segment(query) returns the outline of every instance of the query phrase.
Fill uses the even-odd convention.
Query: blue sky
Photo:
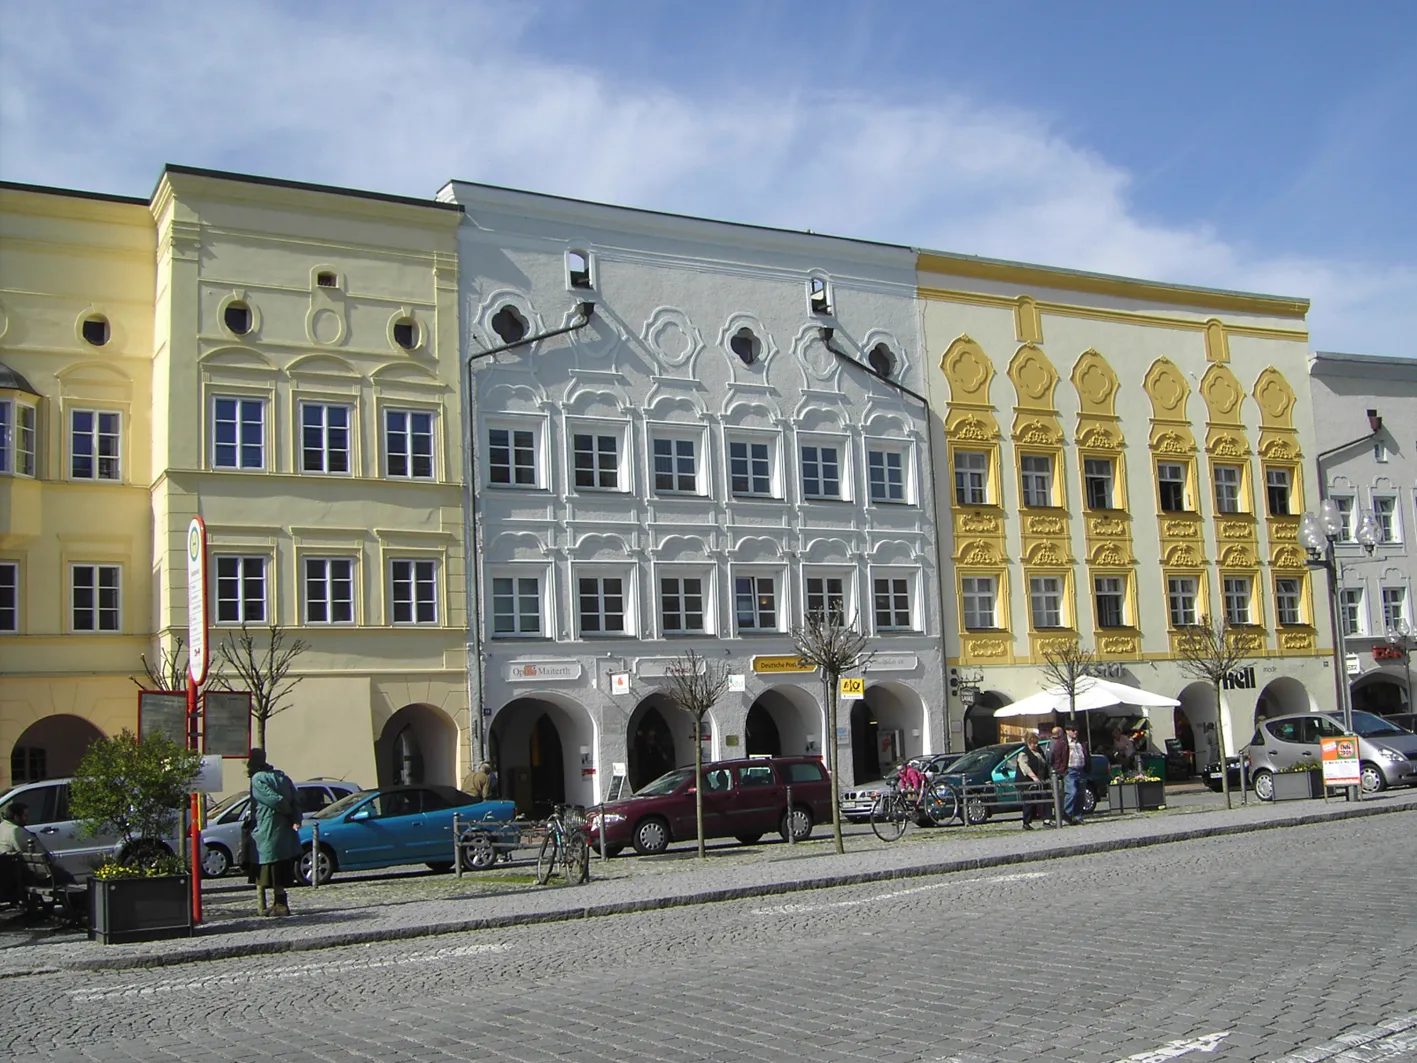
[[[423,196],[455,177],[645,207],[1186,283],[1310,297],[1314,348],[1417,356],[1417,2],[1373,0],[1345,5],[1304,2],[928,2],[599,0],[595,3],[471,0],[143,3],[0,0],[0,178],[146,196],[165,161]]]

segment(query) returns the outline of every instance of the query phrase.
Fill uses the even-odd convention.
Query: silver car
[[[877,796],[888,789],[899,768],[887,779],[881,779],[862,784],[853,789],[842,791],[840,798],[840,808],[843,819],[854,822],[865,822],[869,820],[871,811]],[[906,762],[912,764],[930,780],[946,771],[950,765],[962,757],[963,753],[922,754],[911,758]]]
[[[23,802],[28,808],[28,828],[63,867],[80,880],[90,876],[94,868],[111,858],[121,860],[127,857],[120,837],[108,834],[88,835],[72,816],[70,809],[70,778],[56,778],[16,786],[0,797],[0,815],[4,815],[13,802]],[[171,837],[155,844],[170,853],[178,847],[177,838]]]
[[[206,827],[202,830],[203,858],[202,872],[205,877],[220,877],[241,862],[243,841],[241,825],[249,804],[249,792],[244,791],[230,796],[208,812]],[[311,814],[346,796],[362,789],[358,784],[339,780],[315,779],[296,783],[302,814]]]
[[[1321,763],[1321,738],[1343,735],[1342,713],[1327,712],[1287,715],[1264,720],[1257,727],[1247,751],[1254,789],[1261,800],[1272,800],[1274,771],[1300,764]],[[1376,793],[1391,786],[1417,785],[1417,736],[1376,715],[1364,712],[1353,712],[1353,730],[1359,737],[1362,789],[1366,793]]]

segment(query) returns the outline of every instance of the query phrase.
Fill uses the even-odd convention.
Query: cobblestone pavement
[[[1417,1059],[1417,949],[1411,816],[1379,815],[1006,866],[557,923],[508,926],[473,933],[138,970],[73,971],[0,979],[0,1054],[39,1060],[251,1061],[276,1059],[375,1060],[402,1063],[582,1060],[659,1063],[777,1059],[885,1063],[1159,1063],[1163,1060],[1370,1063]]]

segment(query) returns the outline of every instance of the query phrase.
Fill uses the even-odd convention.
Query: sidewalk
[[[260,954],[301,951],[549,921],[559,921],[877,881],[947,873],[1366,816],[1417,811],[1417,789],[1384,793],[1354,805],[1338,799],[1265,804],[1254,800],[1227,810],[1218,795],[1187,794],[1164,812],[1096,815],[1080,828],[1022,832],[1016,817],[979,827],[911,828],[900,842],[887,846],[868,832],[847,837],[845,855],[836,855],[829,830],[819,825],[812,840],[797,845],[714,843],[707,861],[699,861],[693,846],[677,847],[659,857],[591,861],[592,882],[582,885],[537,887],[525,861],[462,877],[417,872],[338,877],[326,887],[291,891],[292,918],[256,918],[252,890],[237,878],[209,882],[204,892],[205,921],[192,938],[131,945],[101,946],[78,934],[14,928],[0,929],[0,978],[62,970],[98,970],[158,966]]]

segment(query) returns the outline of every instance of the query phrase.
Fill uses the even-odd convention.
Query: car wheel
[[[319,850],[316,866],[317,885],[325,885],[332,879],[335,868],[335,859],[332,852],[326,847],[322,845]],[[296,862],[295,871],[296,880],[307,885],[311,883],[311,867],[312,863],[311,848],[308,844]]]
[[[737,841],[741,844],[746,845],[752,845],[758,842],[762,838],[762,833],[751,833],[747,834],[740,834],[735,836]]]
[[[1084,814],[1091,814],[1095,809],[1097,805],[1097,796],[1090,786],[1085,786],[1082,790],[1081,798],[1082,804],[1082,810]]]
[[[1263,770],[1255,773],[1253,777],[1253,785],[1256,796],[1263,801],[1273,801],[1273,778],[1271,772]]]
[[[475,870],[484,870],[493,866],[497,859],[497,853],[491,838],[487,833],[478,831],[465,834],[462,841],[462,860],[465,867]]]
[[[668,827],[663,820],[653,818],[642,821],[635,829],[633,836],[633,844],[637,852],[642,855],[656,855],[666,850],[670,839]]]
[[[813,827],[813,818],[810,812],[804,806],[795,806],[784,812],[779,828],[779,833],[784,840],[789,840],[789,835],[793,841],[804,841],[810,837]]]
[[[1383,791],[1387,786],[1386,779],[1381,770],[1377,765],[1371,762],[1363,762],[1360,771],[1361,787],[1363,794],[1375,794]]]
[[[217,878],[224,876],[230,869],[232,862],[230,854],[223,846],[213,844],[205,847],[201,868],[204,877]]]
[[[441,874],[449,872],[453,870],[455,865],[453,861],[439,861],[435,862],[427,862],[425,865],[429,870],[435,873]]]
[[[965,818],[967,823],[971,825],[979,825],[988,821],[991,815],[991,809],[982,797],[974,796],[967,799],[965,803]]]

